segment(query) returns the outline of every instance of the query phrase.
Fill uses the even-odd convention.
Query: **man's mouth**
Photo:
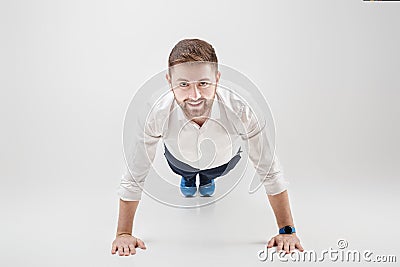
[[[194,106],[198,106],[203,103],[203,101],[199,101],[197,102],[187,102],[189,105]]]

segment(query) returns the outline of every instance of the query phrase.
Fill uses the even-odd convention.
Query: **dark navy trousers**
[[[199,174],[200,182],[204,181],[208,181],[224,175],[226,174],[236,166],[238,162],[241,158],[240,153],[242,152],[240,147],[236,154],[230,161],[223,165],[208,169],[201,170],[193,167],[175,158],[169,151],[164,142],[164,148],[165,150],[164,154],[169,165],[173,172],[181,176],[187,180],[196,179],[196,175]]]

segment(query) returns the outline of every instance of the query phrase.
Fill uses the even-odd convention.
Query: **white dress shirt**
[[[154,103],[148,103],[152,108],[147,118],[138,118],[138,123],[142,129],[134,138],[133,144],[126,152],[126,159],[132,174],[127,168],[121,179],[118,194],[122,200],[129,201],[140,200],[146,177],[150,169],[156,153],[158,141],[162,138],[165,145],[175,158],[191,166],[202,170],[217,167],[227,163],[243,145],[243,140],[248,142],[246,148],[250,159],[265,188],[267,194],[272,195],[280,193],[287,189],[289,182],[284,178],[283,171],[276,156],[268,141],[264,122],[255,116],[251,109],[234,93],[229,90],[217,88],[210,115],[201,127],[193,121],[189,121],[184,114],[182,109],[177,103],[171,90]]]

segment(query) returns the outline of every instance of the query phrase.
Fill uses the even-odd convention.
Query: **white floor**
[[[139,250],[135,256],[123,257],[111,254],[111,243],[115,233],[118,211],[118,200],[111,190],[95,189],[87,192],[83,181],[80,190],[65,182],[63,191],[56,192],[55,188],[61,188],[62,183],[50,188],[24,188],[19,191],[5,190],[2,193],[1,261],[1,266],[189,266],[259,266],[270,263],[260,261],[257,255],[267,241],[277,231],[273,213],[262,190],[252,195],[246,194],[248,183],[242,182],[226,197],[211,205],[194,209],[181,209],[165,206],[144,195],[137,212],[134,229],[134,233],[146,242],[147,250]],[[395,207],[399,200],[396,187],[384,183],[378,191],[367,178],[364,183],[358,183],[356,177],[349,177],[347,187],[335,183],[332,177],[325,177],[312,175],[307,177],[296,177],[296,181],[291,182],[290,197],[296,226],[304,248],[308,250],[314,250],[319,254],[325,249],[337,249],[337,239],[345,239],[348,243],[348,249],[363,251],[369,249],[376,255],[395,255],[400,256],[397,241],[400,236],[398,232],[389,233],[389,231],[398,228],[400,221]],[[339,264],[325,259],[324,263]],[[313,187],[309,187],[313,180]],[[295,263],[301,265],[306,263]]]

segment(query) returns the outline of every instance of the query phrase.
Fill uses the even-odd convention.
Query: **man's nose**
[[[201,97],[201,94],[199,89],[198,88],[196,83],[195,83],[193,84],[192,85],[192,89],[190,91],[190,96],[189,94],[190,98],[191,98],[195,100],[196,100]]]

